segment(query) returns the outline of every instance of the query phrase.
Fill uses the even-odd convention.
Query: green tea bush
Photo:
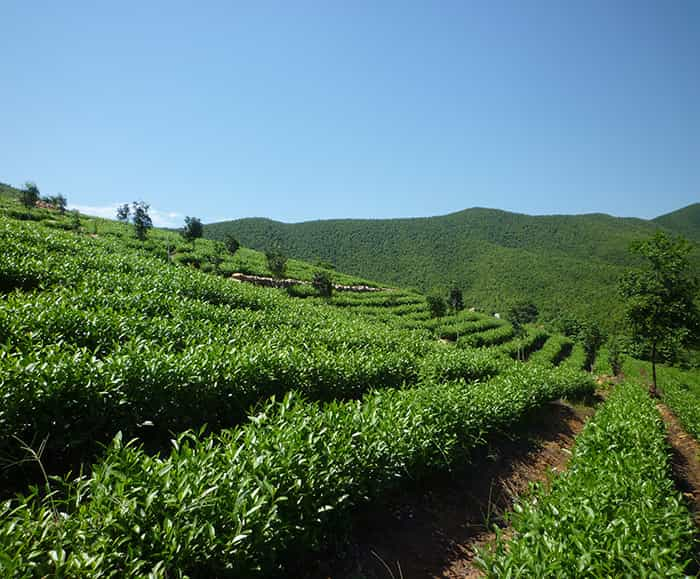
[[[417,294],[407,294],[394,290],[392,291],[372,292],[360,293],[346,292],[334,295],[328,303],[340,307],[347,307],[374,306],[378,308],[386,307],[391,308],[406,305],[420,305],[424,309],[426,306],[425,298]]]
[[[384,389],[367,394],[362,401],[333,402],[322,407],[290,393],[282,402],[270,402],[245,426],[209,438],[186,433],[176,438],[169,456],[152,456],[132,444],[122,444],[119,436],[89,477],[67,484],[65,491],[41,498],[35,494],[3,503],[0,519],[0,567],[6,577],[55,575],[106,577],[129,576],[175,577],[194,576],[279,576],[302,554],[319,548],[345,529],[352,509],[413,477],[463,461],[491,433],[507,429],[533,409],[556,397],[581,395],[592,391],[593,383],[584,373],[515,364],[510,371],[486,383],[466,387],[463,383],[431,384],[411,389]]]
[[[698,440],[700,440],[700,389],[696,384],[695,388],[691,388],[684,380],[667,380],[661,384],[662,399],[677,417],[685,429]]]
[[[519,359],[524,360],[529,358],[532,353],[538,351],[546,342],[549,337],[549,333],[545,330],[541,328],[532,327],[528,328],[525,335],[502,344],[495,349],[500,352],[514,359]]]
[[[694,548],[694,524],[672,481],[664,425],[653,403],[641,387],[628,383],[615,389],[607,402],[577,438],[568,470],[553,479],[550,487],[538,486],[532,496],[516,505],[512,519],[513,537],[500,536],[493,552],[481,552],[481,564],[489,577],[683,577]]]
[[[495,318],[481,314],[464,310],[444,316],[440,318],[434,318],[426,319],[422,326],[427,329],[434,330],[442,326],[456,325],[465,322],[472,322],[485,319],[496,320]]]
[[[472,321],[449,322],[441,325],[434,326],[433,332],[439,337],[454,341],[465,335],[486,332],[484,331],[499,328],[506,325],[506,323],[497,319],[489,317],[483,317]]]
[[[586,352],[584,346],[579,342],[574,343],[569,355],[561,363],[561,365],[573,368],[580,370],[585,368],[590,359],[588,354]]]
[[[121,430],[127,437],[138,436],[152,448],[169,441],[171,433],[208,424],[210,431],[232,426],[243,420],[251,408],[268,397],[294,390],[313,400],[327,401],[337,398],[357,398],[371,388],[412,386],[425,379],[473,380],[495,375],[501,362],[471,351],[444,354],[429,336],[371,322],[347,312],[287,298],[282,292],[236,283],[186,268],[168,266],[144,249],[125,249],[121,242],[46,230],[37,225],[8,222],[0,225],[0,279],[9,289],[0,303],[0,425],[0,450],[6,459],[20,460],[25,454],[16,438],[36,443],[46,439],[45,458],[53,473],[90,460],[99,447]]]
[[[388,313],[393,316],[399,317],[404,315],[422,312],[426,311],[426,307],[424,303],[407,303],[407,304],[391,306],[387,305],[367,305],[343,306],[344,309],[347,309],[357,314],[376,315],[382,316]],[[331,300],[331,305],[336,305]]]
[[[458,347],[474,348],[494,346],[501,344],[510,340],[514,337],[514,330],[510,324],[504,324],[497,327],[479,332],[477,332],[460,337],[457,342]]]
[[[675,415],[686,430],[697,439],[700,440],[700,369],[688,370],[666,365],[657,365],[657,372],[659,391],[663,401]],[[626,358],[624,366],[625,375],[631,375],[638,376],[646,382],[650,381],[650,363],[630,358]]]
[[[285,290],[290,297],[301,298],[303,299],[308,298],[318,297],[318,293],[313,286],[309,285],[297,284],[288,286]]]
[[[542,348],[530,356],[530,361],[534,363],[540,363],[550,365],[558,365],[569,356],[573,348],[574,342],[568,337],[561,335],[552,335],[544,344]]]

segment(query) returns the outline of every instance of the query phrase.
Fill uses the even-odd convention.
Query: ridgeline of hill
[[[288,224],[260,218],[243,219],[205,225],[205,237],[221,240],[228,231],[237,236],[244,245],[261,250],[278,244],[291,256],[298,259],[329,262],[342,271],[389,284],[429,291],[435,288],[445,291],[453,282],[464,289],[466,304],[493,311],[505,311],[514,301],[531,300],[537,305],[544,319],[552,320],[567,315],[598,320],[604,327],[611,328],[621,319],[622,309],[616,287],[618,276],[636,261],[627,250],[632,241],[650,236],[660,227],[694,240],[700,237],[700,203],[650,221],[632,218],[618,218],[603,214],[531,216],[490,209],[473,208],[440,217],[372,220],[328,220]],[[700,253],[696,250],[691,257],[700,269]]]
[[[673,212],[657,217],[652,221],[670,230],[681,233],[687,238],[696,242],[700,242],[700,203],[696,203]]]

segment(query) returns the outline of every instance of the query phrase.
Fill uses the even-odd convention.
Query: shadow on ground
[[[351,535],[341,548],[330,547],[312,560],[299,561],[299,568],[290,575],[312,579],[385,579],[391,577],[407,579],[430,577],[449,578],[479,576],[472,559],[474,545],[487,543],[493,539],[493,525],[502,522],[502,514],[512,506],[513,498],[527,491],[531,482],[546,480],[552,469],[564,469],[575,437],[582,428],[585,420],[594,411],[590,408],[553,402],[529,416],[510,433],[492,438],[469,463],[446,473],[433,475],[414,482],[365,507],[354,517]]]

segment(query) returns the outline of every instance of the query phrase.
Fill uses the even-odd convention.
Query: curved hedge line
[[[4,503],[0,511],[0,564],[6,577],[49,575],[108,577],[140,575],[155,577],[214,576],[278,576],[302,553],[318,548],[345,527],[354,507],[425,471],[448,468],[454,461],[465,460],[490,432],[506,429],[529,411],[554,398],[592,392],[591,378],[582,373],[515,364],[508,373],[482,384],[469,387],[460,382],[401,390],[389,389],[369,393],[362,401],[334,402],[321,407],[290,394],[280,403],[270,403],[244,427],[204,439],[190,433],[179,436],[170,455],[161,459],[117,439],[102,462],[95,466],[91,476],[68,486],[65,496],[52,495],[40,501],[35,495]]]
[[[114,239],[86,237],[70,232],[48,230],[35,223],[0,222],[0,286],[7,289],[0,305],[0,455],[15,462],[25,456],[16,437],[35,445],[46,439],[45,460],[52,473],[84,463],[120,429],[126,437],[139,436],[151,446],[168,443],[171,433],[207,424],[211,430],[232,426],[244,419],[252,405],[294,389],[310,399],[357,398],[371,388],[412,386],[426,379],[471,380],[495,375],[502,363],[498,358],[469,352],[447,354],[425,333],[406,331],[362,319],[345,312],[289,298],[281,292],[233,282],[187,268],[169,265],[146,252],[135,250]]]

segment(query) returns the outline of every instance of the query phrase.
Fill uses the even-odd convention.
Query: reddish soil
[[[683,494],[698,529],[696,536],[697,540],[692,567],[689,571],[700,577],[700,443],[683,429],[676,417],[665,404],[659,403],[657,407],[667,427],[668,434],[667,439],[671,447],[671,464],[675,482],[677,487]]]
[[[667,439],[671,447],[671,464],[676,485],[684,495],[693,515],[696,524],[700,529],[700,442],[685,431],[676,417],[666,405],[659,401],[657,407],[667,427]],[[647,372],[643,368],[640,373],[643,379],[647,377]],[[700,552],[697,559],[700,561]]]
[[[391,577],[407,579],[428,577],[450,579],[481,576],[474,564],[474,547],[493,541],[493,523],[502,523],[502,515],[512,507],[514,498],[526,492],[533,481],[546,481],[551,472],[565,468],[574,438],[581,430],[586,419],[594,411],[590,408],[578,408],[556,401],[531,416],[508,437],[491,440],[470,463],[448,474],[432,476],[394,493],[381,502],[370,505],[355,517],[348,545],[338,552],[330,548],[319,560],[299,562],[307,579],[385,579]]]
[[[667,426],[668,432],[668,440],[671,446],[672,454],[672,467],[677,486],[686,498],[697,525],[700,526],[700,443],[683,429],[675,416],[666,405],[659,403],[657,406]]]

